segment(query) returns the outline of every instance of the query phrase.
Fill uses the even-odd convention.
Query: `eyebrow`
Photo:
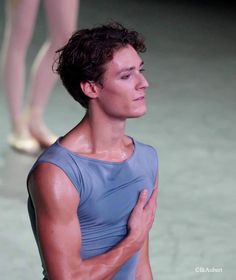
[[[120,73],[131,71],[135,69],[135,66],[133,66],[131,67],[123,68],[117,72],[117,75],[122,74]],[[145,64],[144,63],[142,60],[139,67],[141,67]]]

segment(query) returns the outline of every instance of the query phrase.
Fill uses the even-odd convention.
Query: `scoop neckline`
[[[83,156],[74,152],[71,151],[60,143],[60,139],[61,141],[62,137],[60,137],[56,140],[55,144],[57,144],[57,145],[68,153],[83,160],[91,161],[96,162],[108,164],[112,165],[116,165],[123,164],[128,162],[133,158],[136,153],[137,145],[136,147],[136,142],[134,138],[130,136],[126,135],[126,136],[132,140],[133,146],[133,151],[131,155],[126,159],[122,161],[117,162],[113,161],[108,161],[100,159],[98,159],[90,157]]]

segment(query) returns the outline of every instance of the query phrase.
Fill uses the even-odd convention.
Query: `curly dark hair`
[[[68,43],[57,51],[59,55],[56,64],[56,72],[59,74],[63,84],[73,98],[81,104],[84,108],[88,108],[90,98],[84,94],[80,86],[81,81],[89,81],[98,82],[102,87],[102,80],[105,70],[105,64],[112,60],[114,52],[123,47],[130,45],[139,53],[146,52],[146,47],[142,35],[134,30],[129,30],[116,21],[108,24],[88,29],[83,29],[75,32],[69,40]]]

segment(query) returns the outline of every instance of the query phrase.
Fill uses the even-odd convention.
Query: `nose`
[[[144,83],[143,87],[148,88],[149,86],[149,84],[146,78],[143,76],[143,85]]]
[[[149,84],[147,80],[141,72],[139,75],[138,83],[137,84],[137,88],[140,89],[145,89],[149,87]]]

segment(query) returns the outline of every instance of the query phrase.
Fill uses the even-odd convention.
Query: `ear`
[[[99,88],[97,84],[95,82],[91,81],[82,81],[80,84],[80,86],[85,95],[86,95],[91,98],[93,98],[91,99],[97,98],[99,92]]]

